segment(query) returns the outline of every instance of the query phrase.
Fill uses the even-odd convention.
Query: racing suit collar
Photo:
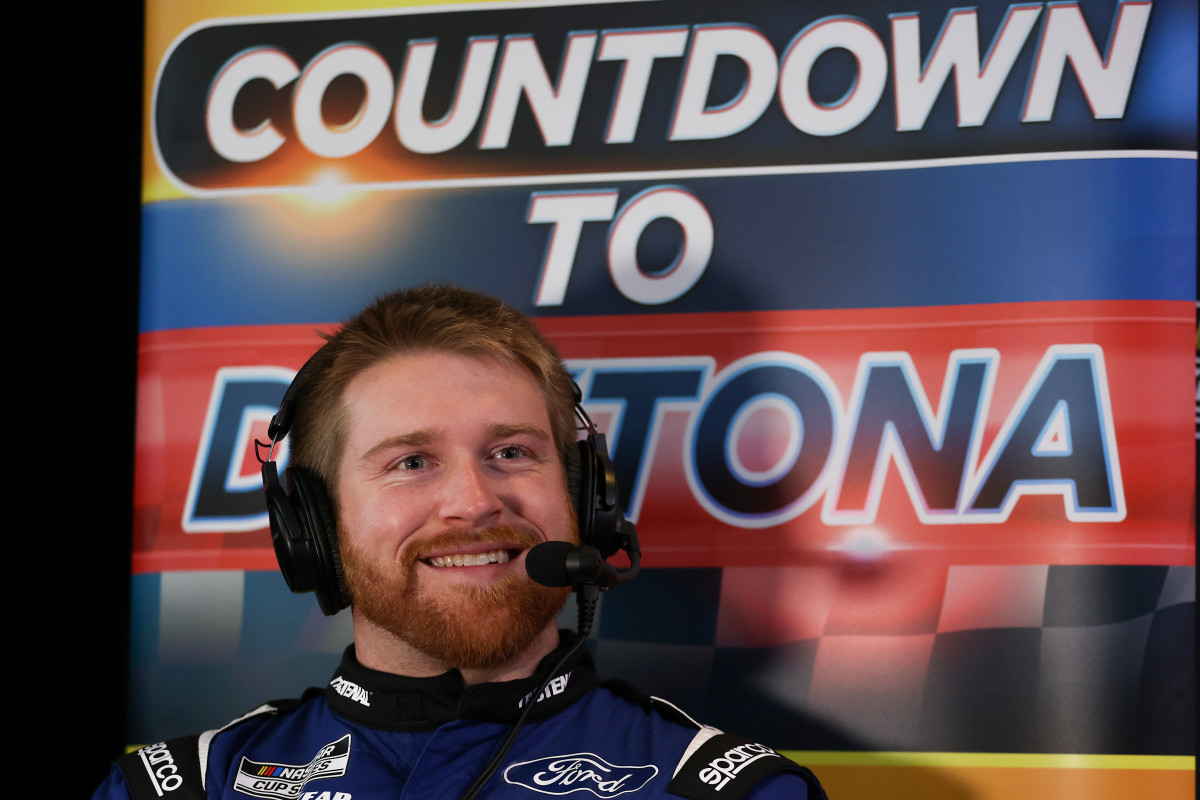
[[[509,724],[515,721],[527,702],[537,702],[529,717],[535,720],[551,716],[566,708],[600,683],[587,647],[583,647],[552,679],[541,697],[531,697],[576,638],[574,633],[560,629],[560,645],[541,660],[532,676],[512,681],[464,686],[461,674],[456,670],[426,678],[416,678],[379,671],[362,666],[356,659],[354,645],[347,646],[339,667],[325,688],[326,701],[334,712],[355,722],[386,730],[409,731],[429,730],[458,719],[469,719]]]

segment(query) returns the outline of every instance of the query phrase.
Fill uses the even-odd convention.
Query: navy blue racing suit
[[[94,793],[93,800],[152,797],[176,800],[263,798],[267,800],[370,800],[376,798],[459,798],[485,767],[526,703],[536,704],[510,751],[478,798],[533,800],[570,794],[575,800],[622,797],[626,800],[678,797],[824,800],[825,794],[812,773],[763,745],[701,726],[669,703],[643,695],[622,682],[601,682],[585,648],[559,670],[539,697],[531,696],[561,657],[574,634],[567,633],[560,648],[543,659],[533,677],[514,681],[464,686],[458,671],[417,679],[371,670],[358,664],[351,645],[327,686],[308,690],[300,699],[268,703],[218,730],[153,744],[118,759],[107,781]]]

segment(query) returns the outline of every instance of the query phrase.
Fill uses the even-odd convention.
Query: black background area
[[[22,797],[89,798],[125,745],[139,258],[143,11],[140,1],[64,7],[18,6],[9,14],[8,72],[19,93],[10,112],[9,162],[16,165],[15,219],[9,228],[7,301],[17,312],[8,329],[8,348],[16,351],[16,374],[9,373],[5,428],[16,436],[9,440],[6,496],[17,511],[4,528],[18,543],[18,552],[5,557],[6,574],[17,576],[6,595],[7,618],[15,623],[8,635],[10,725],[33,758],[12,788]]]

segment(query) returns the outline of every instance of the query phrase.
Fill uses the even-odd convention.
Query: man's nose
[[[444,521],[471,524],[479,524],[499,515],[503,505],[493,480],[487,473],[483,466],[474,462],[464,462],[452,469],[443,488],[441,515]]]

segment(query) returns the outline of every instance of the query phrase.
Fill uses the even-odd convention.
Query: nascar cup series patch
[[[288,800],[299,797],[306,784],[312,780],[342,776],[346,771],[350,753],[351,735],[347,734],[341,738],[320,748],[309,763],[297,765],[257,762],[243,756],[235,779],[234,788],[241,793],[270,800]]]

